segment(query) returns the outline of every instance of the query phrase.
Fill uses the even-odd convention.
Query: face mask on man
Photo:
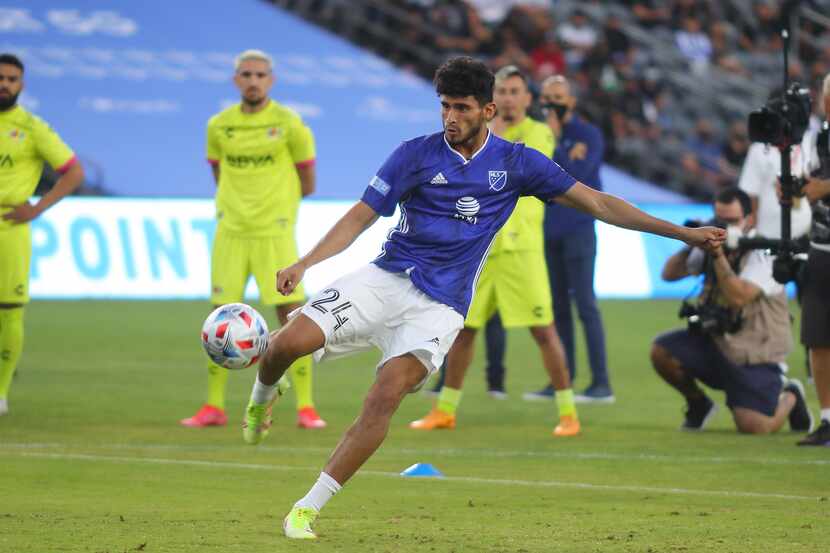
[[[559,119],[562,120],[568,112],[569,108],[566,104],[557,103],[553,102],[549,102],[541,107],[546,110],[550,110],[554,111]]]

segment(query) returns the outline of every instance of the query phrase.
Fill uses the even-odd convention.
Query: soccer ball
[[[239,303],[233,303],[224,305],[214,310],[207,318],[203,325],[201,335],[203,347],[212,361],[228,369],[243,369],[257,362],[267,348],[269,334],[266,321],[256,310],[245,304]]]

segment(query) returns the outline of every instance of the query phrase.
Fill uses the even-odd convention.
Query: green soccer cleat
[[[243,438],[246,443],[250,445],[257,445],[261,443],[268,434],[272,423],[271,410],[271,403],[267,404],[256,404],[249,400],[243,424]]]
[[[295,506],[284,519],[283,527],[285,536],[291,539],[317,539],[317,535],[311,530],[311,525],[317,518],[319,511],[312,508],[297,507]]]

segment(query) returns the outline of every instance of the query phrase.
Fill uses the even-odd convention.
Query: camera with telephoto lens
[[[678,313],[679,317],[686,320],[689,331],[700,334],[719,335],[736,332],[741,329],[742,319],[740,313],[736,313],[726,307],[715,304],[711,302],[694,303],[684,300]]]
[[[775,95],[760,109],[750,113],[748,121],[748,134],[751,141],[772,144],[779,147],[789,144],[798,144],[801,140],[809,125],[811,110],[811,102],[809,90],[798,83],[793,83],[780,95]]]

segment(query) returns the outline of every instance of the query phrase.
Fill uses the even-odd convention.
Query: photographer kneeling
[[[688,404],[682,430],[701,430],[716,412],[717,406],[698,385],[698,380],[711,388],[724,391],[738,431],[746,433],[763,434],[777,431],[788,417],[792,430],[808,431],[812,423],[806,404],[802,385],[796,380],[785,381],[782,370],[786,358],[792,347],[789,310],[784,287],[772,278],[772,256],[757,250],[744,251],[719,248],[708,254],[701,250],[685,248],[671,257],[664,266],[662,276],[666,281],[675,281],[690,275],[704,274],[703,291],[696,306],[685,303],[680,315],[688,318],[689,328],[668,332],[657,337],[652,345],[651,360],[658,374],[685,397]],[[728,228],[729,235],[743,234],[752,203],[746,193],[736,188],[728,188],[719,193],[714,204],[716,225]]]

